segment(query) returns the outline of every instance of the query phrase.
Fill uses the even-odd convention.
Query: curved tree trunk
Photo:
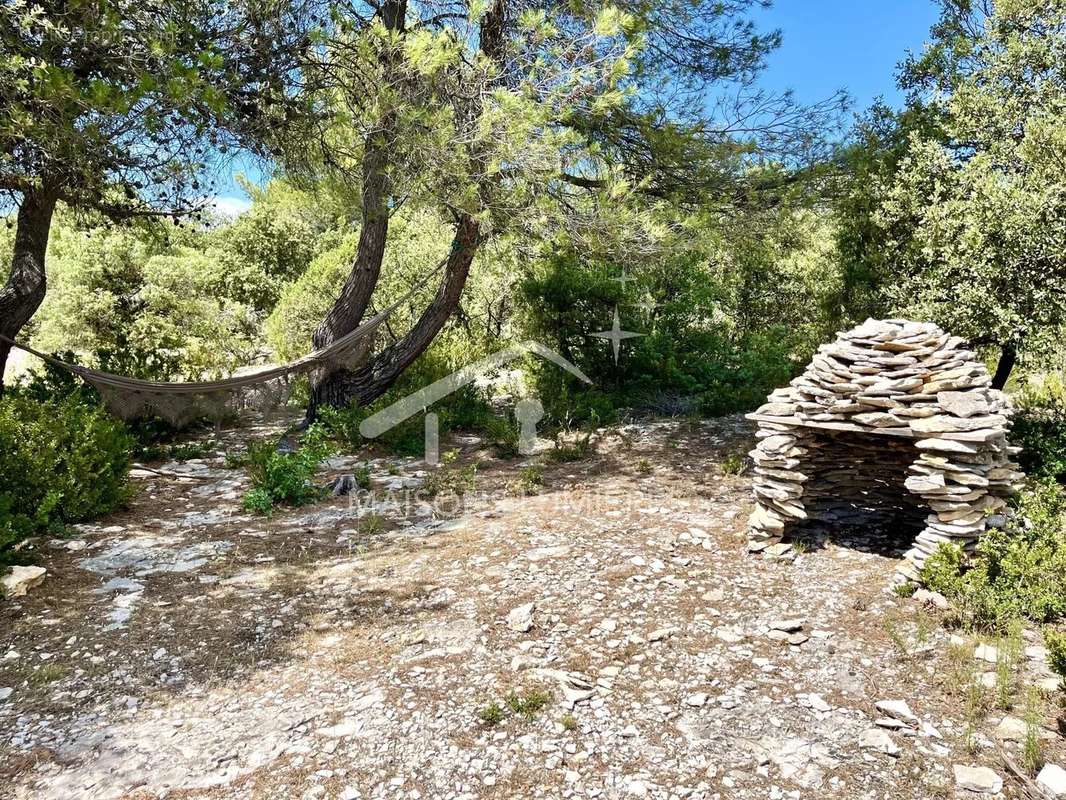
[[[452,244],[441,283],[433,299],[407,334],[369,359],[366,364],[354,369],[334,371],[326,375],[314,387],[306,421],[314,420],[320,406],[343,407],[355,402],[365,406],[383,395],[412,363],[424,352],[459,305],[473,259],[481,242],[481,225],[473,215],[465,211],[458,213]],[[479,48],[495,64],[502,64],[505,57],[505,39],[507,27],[507,0],[495,0],[481,20]],[[474,99],[460,125],[473,131],[481,114],[480,99]],[[475,178],[481,205],[487,208],[491,191],[491,182],[482,175],[480,180]],[[372,284],[364,281],[358,283],[367,293],[360,315],[364,312],[378,278],[381,258],[379,254]],[[481,155],[474,147],[472,162],[479,163]],[[382,253],[385,244],[383,235],[381,241]],[[347,331],[359,324],[357,319]],[[346,302],[343,295],[338,304]]]
[[[354,371],[336,371],[318,386],[318,402],[309,411],[309,417],[313,419],[315,409],[321,405],[343,407],[354,401],[363,406],[371,403],[386,392],[399,377],[431,343],[457,307],[467,280],[472,262],[480,242],[480,224],[471,216],[463,213],[457,223],[443,278],[433,299],[407,334],[372,357],[366,365]]]
[[[45,259],[52,217],[56,203],[56,197],[46,194],[26,193],[19,207],[10,275],[6,284],[0,292],[0,334],[14,339],[41,305],[46,293]],[[7,342],[0,341],[0,393],[4,392],[3,375],[11,348]]]
[[[388,235],[389,217],[388,152],[395,125],[395,113],[386,113],[377,126],[365,139],[362,169],[362,216],[359,240],[353,265],[339,296],[313,334],[313,349],[321,349],[354,330],[361,323],[378,282]],[[332,395],[331,385],[344,377],[348,369],[326,373],[314,381],[307,417],[313,420],[316,406],[326,402],[326,395]],[[403,32],[408,0],[386,0],[378,13],[386,29]],[[387,51],[382,56],[382,62],[387,68],[392,57]],[[369,354],[370,342],[355,356]]]

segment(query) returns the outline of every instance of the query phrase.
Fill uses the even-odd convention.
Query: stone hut
[[[986,528],[1003,524],[1003,513],[1022,476],[1012,458],[1018,449],[1007,444],[1009,399],[991,386],[988,371],[962,339],[947,334],[931,323],[871,319],[822,346],[802,375],[770,395],[767,402],[747,418],[758,422],[758,442],[753,452],[755,509],[749,520],[749,550],[773,557],[788,554],[790,529],[808,519],[830,525],[861,526],[876,514],[900,532],[913,531],[917,536],[897,571],[913,580],[923,562],[944,542],[958,543],[969,553]]]

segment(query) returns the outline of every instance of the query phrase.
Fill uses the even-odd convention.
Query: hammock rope
[[[345,367],[349,365],[352,351],[369,340],[383,323],[402,305],[414,296],[448,262],[446,257],[413,285],[405,294],[351,331],[325,346],[289,363],[215,381],[152,381],[129,377],[70,363],[0,334],[1,340],[46,362],[68,371],[97,388],[109,410],[125,420],[155,414],[178,425],[201,416],[222,416],[227,412],[249,407],[270,408],[282,404],[292,389],[291,378],[329,366]],[[249,395],[258,391],[258,402],[249,402]]]

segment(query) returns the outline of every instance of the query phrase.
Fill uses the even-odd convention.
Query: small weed
[[[723,459],[721,463],[721,470],[724,474],[738,476],[743,472],[745,464],[745,457],[738,453],[729,453]]]
[[[379,514],[372,513],[361,519],[358,524],[359,531],[361,534],[370,536],[378,534],[384,531],[386,526],[386,518]]]
[[[892,590],[896,596],[904,599],[912,597],[918,588],[917,584],[907,581],[895,585]]]
[[[896,617],[888,617],[882,623],[882,627],[901,656],[906,657],[910,655],[909,643],[905,635],[901,630]]]
[[[554,446],[547,454],[548,460],[554,463],[568,463],[582,460],[588,457],[592,451],[591,442],[592,432],[587,432],[584,437],[579,436],[571,442],[565,442],[561,436],[556,438]]]
[[[1011,625],[1007,635],[1001,638],[997,643],[996,682],[996,702],[999,708],[1007,710],[1013,707],[1017,668],[1022,649],[1020,622],[1016,621]]]
[[[561,724],[566,731],[574,731],[579,727],[576,718],[570,714],[564,714],[560,721]]]
[[[512,691],[505,698],[506,705],[516,714],[523,716],[527,721],[531,721],[542,708],[551,700],[551,696],[546,692],[539,690],[531,690],[520,696]]]
[[[653,467],[649,459],[643,458],[638,461],[636,468],[639,474],[646,475],[650,475],[653,471]]]
[[[481,709],[478,713],[479,720],[487,726],[494,726],[498,724],[503,720],[504,716],[503,710],[498,703],[492,702]]]
[[[369,465],[364,465],[354,469],[352,474],[356,485],[361,489],[368,490],[371,488],[371,471]]]
[[[918,645],[925,645],[930,639],[932,633],[936,626],[935,621],[924,611],[920,609],[916,611],[914,618],[915,622],[915,640]]]
[[[1026,732],[1022,752],[1022,763],[1031,775],[1035,775],[1040,770],[1044,763],[1043,747],[1040,734],[1041,710],[1039,692],[1033,687],[1029,687],[1026,692],[1026,703],[1024,719],[1026,726]]]
[[[62,665],[55,663],[47,663],[42,665],[37,669],[29,673],[28,680],[31,685],[40,686],[55,682],[63,678],[67,674],[67,670]]]
[[[444,454],[436,471],[428,476],[423,487],[427,495],[432,498],[442,494],[463,495],[474,488],[477,468],[477,463],[462,467],[456,464],[459,454],[458,450],[452,450]]]
[[[512,493],[521,496],[528,496],[535,495],[543,485],[543,467],[532,465],[521,470],[518,477],[507,486]]]

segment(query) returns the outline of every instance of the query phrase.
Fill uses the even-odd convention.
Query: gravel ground
[[[700,422],[650,421],[603,434],[588,458],[570,463],[496,460],[472,438],[460,439],[460,465],[479,463],[474,489],[463,500],[421,497],[425,468],[412,460],[374,459],[372,490],[261,518],[239,510],[246,479],[214,457],[136,473],[141,491],[129,509],[62,540],[39,540],[33,546],[47,581],[24,597],[0,605],[0,702],[0,796],[15,798],[631,798],[866,798],[1039,797],[1037,784],[1025,777],[1025,740],[1050,763],[1066,765],[1060,702],[1034,630],[1000,642],[979,642],[944,630],[935,605],[897,596],[889,587],[894,565],[909,542],[893,536],[891,519],[858,531],[825,531],[792,559],[766,560],[746,553],[743,524],[751,508],[749,476],[725,474],[730,455],[750,449],[753,429],[739,417]],[[524,497],[518,485],[530,464],[543,465],[543,485]],[[359,458],[332,459],[327,478],[353,471]]]

